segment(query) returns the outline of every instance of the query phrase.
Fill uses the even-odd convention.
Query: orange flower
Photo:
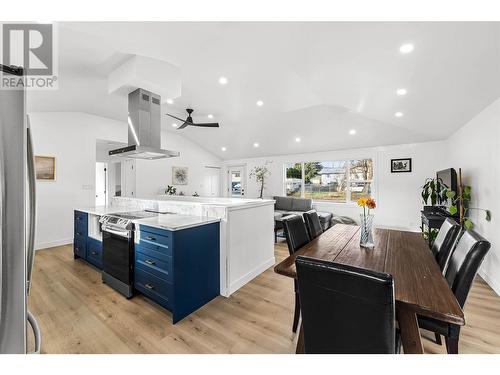
[[[374,199],[372,198],[368,198],[366,202],[366,206],[370,209],[375,209],[376,207],[376,203]]]
[[[358,206],[365,207],[367,204],[368,199],[366,197],[362,197],[357,200],[357,202]]]

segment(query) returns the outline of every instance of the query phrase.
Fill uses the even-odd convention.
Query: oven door
[[[122,231],[107,229],[103,229],[103,271],[109,275],[129,285],[133,283],[132,274],[133,276],[133,248],[133,238],[128,235],[130,231]]]

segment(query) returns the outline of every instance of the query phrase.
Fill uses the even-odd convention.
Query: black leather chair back
[[[457,245],[450,259],[445,276],[461,307],[463,307],[465,303],[473,281],[478,270],[484,258],[491,246],[490,242],[474,231],[466,231],[462,236]]]
[[[311,210],[306,212],[303,215],[308,232],[311,239],[313,239],[317,237],[324,232],[318,215],[316,211],[315,210]]]
[[[443,223],[435,240],[431,249],[442,272],[444,272],[447,264],[451,255],[461,230],[460,225],[453,220],[448,217]]]
[[[396,353],[394,281],[391,275],[306,257],[299,256],[296,260],[304,337],[305,353],[319,353],[342,354],[356,353],[360,354],[377,353]]]
[[[287,243],[290,255],[292,255],[295,251],[299,249],[310,241],[310,238],[307,231],[305,224],[301,215],[292,215],[287,217],[282,220],[283,228]]]

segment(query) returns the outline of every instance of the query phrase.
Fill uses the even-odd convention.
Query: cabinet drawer
[[[75,228],[74,235],[75,240],[79,239],[81,240],[85,240],[87,236],[87,233],[83,232],[81,229],[77,228]]]
[[[74,211],[74,217],[75,223],[80,222],[87,222],[88,220],[88,214],[83,212],[78,211]]]
[[[170,248],[162,247],[164,246],[155,245],[143,242],[139,242],[141,243],[135,245],[135,250],[138,251],[142,252],[144,254],[152,256],[158,259],[166,261],[167,259],[165,258],[172,256],[172,252]]]
[[[141,269],[158,277],[169,282],[172,282],[172,258],[168,256],[164,257],[163,259],[159,259],[150,255],[140,252],[140,249],[136,249],[135,256],[136,265],[136,269]]]
[[[161,230],[154,228],[140,225],[140,241],[149,244],[161,246],[168,248],[171,248],[172,244],[172,233],[169,231]]]
[[[88,238],[87,243],[86,257],[87,261],[88,261],[94,265],[99,268],[102,268],[102,244],[101,242],[91,238]]]
[[[86,240],[85,240],[81,238],[75,238],[74,241],[74,254],[82,258],[86,259]]]
[[[141,269],[135,269],[135,288],[156,302],[163,306],[167,308],[171,308],[172,304],[173,289],[171,284],[166,281],[159,278]]]

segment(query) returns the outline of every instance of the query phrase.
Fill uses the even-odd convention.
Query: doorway
[[[97,162],[96,165],[96,170],[95,193],[95,206],[103,206],[107,204],[107,163]]]
[[[234,198],[241,198],[245,196],[246,192],[246,166],[233,166],[228,168],[228,196]]]
[[[204,180],[203,184],[204,190],[203,195],[210,197],[220,197],[221,192],[220,183],[221,178],[220,177],[220,167],[205,166],[204,175]]]

